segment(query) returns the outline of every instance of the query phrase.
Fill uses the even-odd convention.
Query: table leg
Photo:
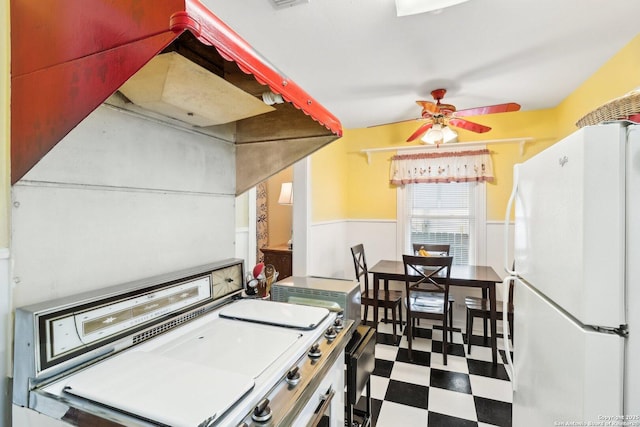
[[[491,334],[492,356],[493,364],[496,365],[497,363],[497,318],[496,287],[493,283],[489,288],[490,309],[491,313]]]
[[[385,279],[384,282],[384,292],[385,300],[389,301],[388,300],[388,293],[389,289],[388,284],[388,279]],[[384,321],[386,325],[388,322],[388,307],[389,306],[385,305],[384,310]]]
[[[379,277],[376,275],[374,275],[373,286],[373,300],[374,298],[373,306],[373,310],[374,326],[377,333],[378,327],[378,300],[377,296],[379,291]]]
[[[482,320],[483,328],[483,334],[484,340],[483,342],[485,345],[488,337],[488,324],[491,318],[486,318],[485,316]],[[482,299],[487,301],[488,297],[488,288],[482,288]]]

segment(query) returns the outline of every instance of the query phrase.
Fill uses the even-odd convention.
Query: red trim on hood
[[[337,135],[342,137],[342,127],[340,121],[295,83],[280,72],[257,52],[244,40],[222,21],[210,11],[198,0],[186,0],[186,11],[173,14],[171,21],[171,28],[176,31],[180,28],[189,29],[202,42],[208,45],[213,45],[224,58],[234,61],[246,73],[253,74],[260,83],[269,85],[272,91],[282,95],[284,99],[290,102]]]
[[[55,9],[50,3],[37,0],[11,0],[11,68],[11,166],[12,184],[19,180],[67,134],[112,94],[130,77],[187,29],[205,44],[215,46],[224,58],[235,61],[244,72],[253,74],[257,79],[337,135],[342,136],[342,128],[338,119],[264,59],[239,36],[197,0],[156,0],[147,2],[134,0],[69,0],[57,3]]]

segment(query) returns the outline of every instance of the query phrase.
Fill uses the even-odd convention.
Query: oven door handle
[[[318,426],[323,416],[330,404],[335,394],[335,390],[330,386],[326,394],[322,395],[321,403],[319,404],[314,413],[313,417],[307,425],[307,427],[314,427]]]

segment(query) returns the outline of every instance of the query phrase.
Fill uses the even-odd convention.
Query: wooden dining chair
[[[415,332],[413,325],[413,319],[425,319],[440,320],[442,324],[442,340],[443,364],[447,364],[448,339],[447,334],[452,317],[452,311],[449,302],[449,282],[453,257],[440,256],[430,257],[407,255],[403,255],[406,297],[408,350],[409,359],[412,359],[412,342]]]
[[[488,339],[488,322],[491,316],[490,303],[489,298],[468,297],[465,298],[466,314],[466,329],[468,349],[468,353],[471,354],[471,341],[473,330],[474,317],[483,319],[483,328],[484,344]],[[509,332],[511,340],[513,340],[514,334],[513,330],[514,312],[513,296],[514,288],[514,280],[511,280],[509,286],[508,312]],[[503,320],[502,301],[496,301],[496,316],[497,320]],[[509,339],[509,337],[504,337],[504,339]]]
[[[368,316],[368,307],[374,307],[377,299],[377,307],[385,309],[385,314],[388,309],[391,309],[394,339],[396,335],[396,325],[398,324],[402,329],[402,318],[401,303],[403,296],[401,291],[390,290],[386,289],[379,290],[376,296],[370,287],[369,282],[369,274],[363,244],[359,244],[351,247],[351,249],[356,275],[356,279],[362,283],[361,278],[363,278],[364,289],[361,295],[361,304],[365,307],[364,316],[365,323],[367,322]],[[397,311],[397,319],[396,316],[396,309]]]
[[[413,243],[413,255],[419,255],[420,248],[426,250],[430,255],[439,256],[450,256],[450,244],[440,244],[418,243]]]
[[[417,243],[413,243],[413,254],[420,257],[419,253],[421,249],[425,250],[431,256],[450,256],[450,245],[448,244]],[[449,308],[450,312],[452,312],[454,300],[453,295],[449,295]],[[450,336],[451,342],[453,339],[452,337],[453,333],[452,321],[449,325]],[[416,325],[416,321],[414,319],[414,329]],[[419,324],[419,319],[417,319],[417,324]]]

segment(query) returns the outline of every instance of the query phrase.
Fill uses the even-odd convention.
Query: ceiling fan
[[[447,91],[444,89],[437,89],[431,92],[435,102],[427,101],[416,101],[417,104],[422,107],[421,117],[416,120],[427,120],[407,140],[408,143],[420,137],[432,128],[434,132],[441,130],[447,125],[465,129],[473,132],[480,133],[488,132],[492,128],[460,118],[462,117],[518,111],[520,109],[520,105],[516,103],[507,103],[461,110],[457,110],[454,105],[440,103]],[[436,141],[426,141],[431,143],[442,143],[441,135],[434,135]],[[440,137],[440,141],[438,142],[438,137]]]

